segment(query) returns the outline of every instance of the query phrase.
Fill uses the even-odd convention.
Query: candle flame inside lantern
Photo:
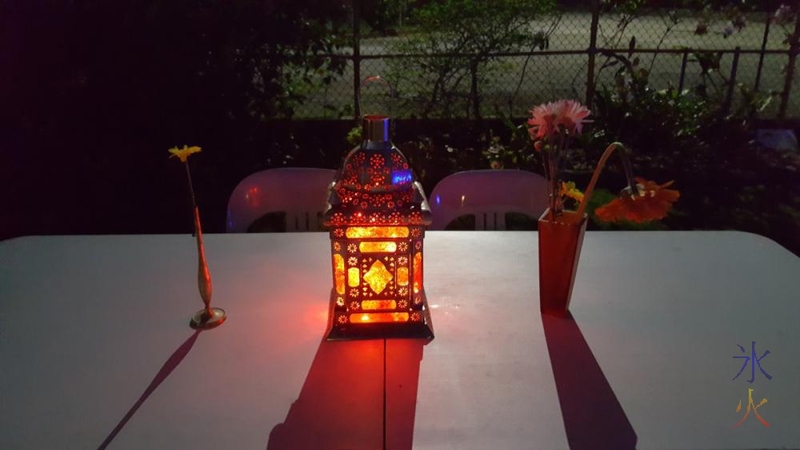
[[[346,237],[351,239],[364,238],[403,238],[409,236],[409,228],[401,226],[373,226],[369,227],[348,227],[346,230]]]

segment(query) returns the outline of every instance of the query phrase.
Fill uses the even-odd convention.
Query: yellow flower
[[[583,201],[584,195],[576,186],[574,182],[570,181],[571,182],[561,182],[559,191],[559,195],[563,197],[565,196],[574,200],[579,203]]]
[[[201,151],[201,148],[197,146],[188,147],[185,144],[181,150],[177,147],[170,148],[169,151],[171,153],[171,157],[177,157],[182,161],[180,162],[186,163],[190,154],[196,153]]]

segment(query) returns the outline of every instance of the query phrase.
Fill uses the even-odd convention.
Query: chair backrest
[[[227,232],[246,232],[252,223],[266,214],[274,212],[285,212],[286,231],[318,231],[321,227],[321,216],[326,207],[328,190],[336,173],[336,170],[313,168],[279,168],[257,172],[243,179],[234,190],[230,197],[228,204],[226,226]]]
[[[475,215],[475,230],[506,230],[505,213],[523,213],[537,220],[547,208],[547,182],[545,178],[532,172],[517,170],[474,170],[455,173],[444,178],[434,188],[429,202],[433,218],[430,229],[443,230],[452,220],[465,215]]]

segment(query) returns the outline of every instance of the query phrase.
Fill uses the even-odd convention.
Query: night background
[[[589,168],[606,145],[617,138],[634,148],[636,173],[662,181],[674,179],[682,195],[674,213],[657,229],[739,229],[765,235],[800,253],[800,166],[797,149],[774,150],[756,142],[756,129],[798,129],[800,87],[795,70],[800,23],[796,9],[776,17],[781,2],[661,1],[558,2],[543,0],[503,0],[496,3],[465,0],[418,1],[256,0],[130,0],[106,1],[2,0],[0,7],[0,203],[0,238],[45,234],[191,233],[190,201],[182,167],[166,153],[171,146],[198,145],[204,150],[190,159],[196,192],[206,232],[223,232],[228,197],[240,180],[259,169],[288,166],[336,168],[354,142],[354,84],[368,75],[382,74],[397,85],[395,141],[409,158],[428,193],[442,177],[457,171],[495,167],[541,171],[540,165],[519,133],[528,108],[545,101],[572,97],[591,104],[594,121],[577,147],[572,178],[585,187]],[[602,15],[595,47],[609,51],[586,52],[591,14]],[[601,181],[611,191],[622,187],[620,170],[611,168]],[[587,82],[587,63],[594,57],[594,76]],[[663,55],[636,51],[655,48],[674,52]],[[565,78],[561,85],[548,69]]]

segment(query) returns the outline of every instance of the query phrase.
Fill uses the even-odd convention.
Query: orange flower
[[[636,178],[638,191],[638,195],[630,196],[621,196],[595,210],[595,216],[602,222],[616,222],[624,220],[640,223],[663,219],[680,196],[679,190],[665,189],[672,185],[673,181],[660,185],[652,181]]]

